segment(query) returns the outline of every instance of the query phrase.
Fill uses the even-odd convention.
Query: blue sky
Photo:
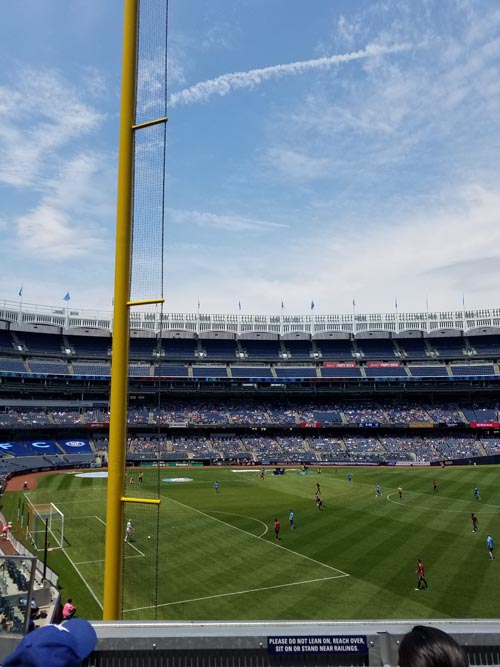
[[[494,0],[379,0],[314,0],[313,4],[289,0],[171,0],[169,16],[169,101],[165,287],[166,309],[175,312],[195,312],[199,301],[203,312],[236,312],[273,313],[309,313],[312,299],[316,314],[351,312],[354,299],[357,312],[391,312],[396,300],[400,311],[430,310],[461,309],[463,296],[467,308],[500,307],[500,5]],[[110,308],[113,289],[116,177],[121,67],[122,15],[119,0],[19,0],[3,5],[0,32],[0,259],[2,270],[0,299],[15,300],[22,284],[24,302],[61,306],[68,290],[73,308]]]

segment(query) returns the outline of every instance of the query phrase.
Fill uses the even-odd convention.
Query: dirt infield
[[[37,488],[37,481],[39,477],[57,473],[61,471],[47,471],[45,472],[31,473],[29,474],[16,476],[10,479],[7,484],[6,491],[18,491],[23,490],[23,487],[25,480],[28,484],[28,490],[32,490]]]

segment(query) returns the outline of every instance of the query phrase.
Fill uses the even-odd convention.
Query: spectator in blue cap
[[[3,667],[78,667],[82,661],[93,651],[97,641],[95,630],[89,622],[83,619],[75,618],[64,622],[59,625],[47,625],[35,630],[24,637],[13,652],[3,662]]]

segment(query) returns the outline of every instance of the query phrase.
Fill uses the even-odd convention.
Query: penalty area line
[[[155,605],[133,608],[125,610],[123,613],[128,613],[150,609],[170,606],[219,598],[246,594],[282,588],[287,587],[303,585],[313,583],[342,578],[350,576],[346,574],[341,574],[332,576],[283,584],[244,590],[234,592],[217,594],[208,596],[182,600]]]
[[[176,504],[187,509],[198,513],[210,519],[242,533],[255,539],[258,539],[269,545],[280,548],[301,558],[306,559],[340,574],[342,576],[350,576],[349,574],[339,569],[324,563],[306,555],[288,548],[282,545],[266,540],[262,537],[253,534],[215,517],[214,517],[207,513],[175,500],[166,496],[160,496],[168,501]]]
[[[75,562],[75,565],[82,565],[98,563],[104,563],[104,559],[97,559],[99,560],[95,560],[83,561]],[[136,555],[124,556],[124,559],[127,559],[142,558],[143,556],[139,554]]]
[[[91,587],[90,586],[87,581],[78,568],[76,564],[67,553],[66,549],[63,548],[62,550],[68,560],[90,593],[102,611],[103,606]]]

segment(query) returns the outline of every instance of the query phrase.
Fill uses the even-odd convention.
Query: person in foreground
[[[84,619],[74,618],[57,625],[47,625],[35,630],[24,636],[16,648],[2,663],[2,667],[78,667],[83,659],[89,656],[95,647],[97,640],[96,632],[91,624]]]
[[[469,667],[469,662],[466,650],[457,643],[450,635],[436,628],[427,626],[415,626],[402,640],[399,649],[399,667]]]

